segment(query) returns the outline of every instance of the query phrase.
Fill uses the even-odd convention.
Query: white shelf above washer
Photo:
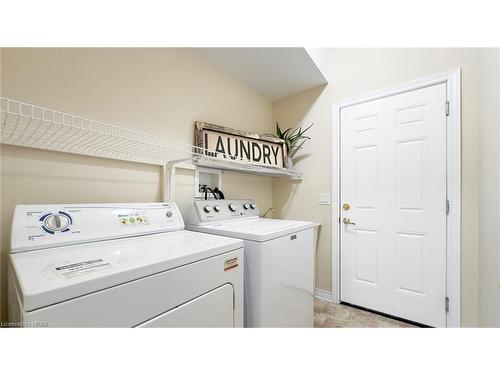
[[[227,170],[242,173],[273,177],[280,177],[289,178],[295,180],[302,180],[302,173],[294,170],[270,166],[256,166],[255,164],[251,164],[236,160],[224,160],[223,158],[219,158],[203,156],[195,160],[195,165],[202,167],[209,168]]]
[[[266,176],[301,179],[301,174],[296,171],[276,167],[256,165],[240,160],[234,160],[228,155],[220,155],[216,157],[206,155],[206,150],[200,147],[120,127],[19,101],[1,97],[0,101],[1,125],[0,143],[33,148],[77,154],[157,165],[174,165],[182,162],[205,167]]]

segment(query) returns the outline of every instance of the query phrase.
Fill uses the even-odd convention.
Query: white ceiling
[[[298,93],[307,89],[328,83],[311,56],[305,48],[199,48],[198,50],[201,54],[214,63],[221,66],[231,74],[243,81],[260,93],[272,100],[275,100]]]

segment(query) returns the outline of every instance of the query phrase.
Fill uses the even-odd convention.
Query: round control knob
[[[250,205],[251,209],[255,209],[257,207],[255,203],[251,203]]]
[[[69,226],[70,223],[69,218],[64,215],[56,214],[52,214],[45,218],[44,222],[44,226],[48,229],[52,231],[61,231],[65,229]]]
[[[207,213],[212,211],[212,208],[211,207],[207,205],[207,206],[204,207],[204,211],[207,212]]]
[[[249,209],[250,205],[246,203],[243,205],[244,209]]]
[[[169,218],[173,216],[173,213],[171,211],[167,211],[166,214],[167,217]]]
[[[217,212],[218,212],[222,209],[221,208],[219,205],[215,205],[217,206],[214,206],[214,210]]]
[[[235,204],[231,203],[230,205],[229,203],[229,209],[234,212],[237,210],[237,206]]]

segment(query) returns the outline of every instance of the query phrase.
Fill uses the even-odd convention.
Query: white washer
[[[255,202],[248,200],[223,200],[195,201],[187,216],[187,229],[195,231],[221,235],[244,240],[245,254],[245,327],[313,327],[314,252],[314,244],[313,223],[309,222],[259,218],[259,210]]]
[[[184,223],[175,203],[139,203],[133,204],[31,205],[18,205],[14,213],[9,271],[9,321],[25,326],[73,327],[243,327],[243,280],[244,276],[243,241],[184,230]]]

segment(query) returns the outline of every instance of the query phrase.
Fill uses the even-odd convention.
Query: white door
[[[343,108],[340,115],[341,128],[341,301],[342,301],[431,326],[446,326],[445,296],[446,297],[446,118],[445,110],[446,84],[444,83]],[[347,203],[351,208],[342,207]],[[354,224],[344,224],[350,220]]]

